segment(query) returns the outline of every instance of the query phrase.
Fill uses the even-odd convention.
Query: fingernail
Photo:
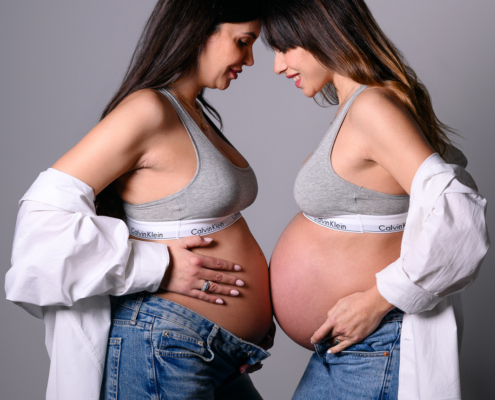
[[[205,241],[209,243],[213,241],[213,239],[211,238],[204,238]]]
[[[238,286],[244,286],[244,282],[242,280],[238,280],[234,283]]]
[[[328,354],[332,354],[332,352],[330,348],[327,352]]]
[[[234,265],[234,270],[236,271],[240,271],[241,269],[242,268],[238,265]]]
[[[216,302],[218,304],[224,304],[224,301],[221,299],[216,299],[215,303]]]
[[[231,290],[230,293],[230,294],[234,296],[238,296],[240,294],[239,291],[235,290]]]

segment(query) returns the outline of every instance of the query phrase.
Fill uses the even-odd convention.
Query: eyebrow
[[[245,34],[250,36],[255,40],[257,39],[257,35],[255,33],[251,32],[244,32],[241,34]]]

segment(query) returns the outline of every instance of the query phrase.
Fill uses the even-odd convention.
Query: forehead
[[[223,23],[220,27],[220,32],[224,34],[235,36],[242,35],[249,35],[253,34],[257,37],[259,36],[261,27],[258,19],[253,21],[238,23]]]

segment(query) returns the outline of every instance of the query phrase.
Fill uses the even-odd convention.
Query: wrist
[[[370,295],[374,309],[375,309],[384,315],[386,314],[390,311],[395,308],[395,306],[387,301],[380,293],[376,285],[369,289],[368,292],[369,296]]]

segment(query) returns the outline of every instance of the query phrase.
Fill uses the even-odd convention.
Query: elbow
[[[41,273],[35,266],[23,265],[22,267],[18,265],[13,265],[11,269],[6,273],[5,284],[6,299],[17,304],[22,303],[31,304],[37,306],[56,306],[58,305],[71,306],[73,302],[70,296],[63,291],[61,287],[53,282],[49,282],[42,277]]]

